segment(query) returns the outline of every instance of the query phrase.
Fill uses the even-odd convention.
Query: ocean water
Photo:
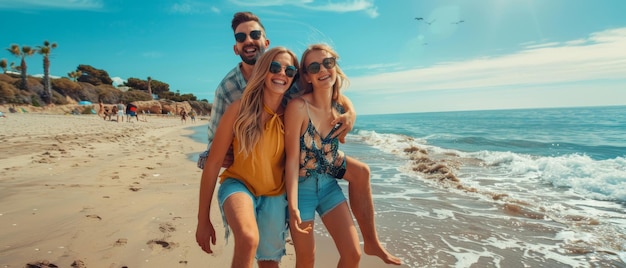
[[[626,106],[595,107],[451,112],[423,113],[358,116],[354,129],[341,148],[347,154],[368,164],[372,174],[371,181],[379,235],[390,251],[402,258],[405,267],[626,267]],[[206,126],[196,128],[193,139],[206,142]],[[320,221],[315,229],[319,234],[327,236]],[[347,182],[341,183],[347,196]]]

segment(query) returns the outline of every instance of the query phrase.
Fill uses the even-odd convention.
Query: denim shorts
[[[259,244],[256,253],[256,259],[262,261],[273,261],[280,262],[281,258],[286,254],[286,247],[285,249],[287,230],[287,201],[285,193],[277,196],[254,196],[242,182],[233,178],[229,178],[220,184],[218,192],[218,199],[219,205],[226,230],[225,235],[225,240],[228,241],[229,229],[224,213],[223,206],[228,197],[235,193],[246,193],[252,200],[258,227],[259,235]]]
[[[299,177],[298,190],[298,207],[302,221],[314,221],[316,211],[322,217],[329,212],[342,203],[346,201],[346,199],[336,179],[330,175],[315,173],[309,177]]]

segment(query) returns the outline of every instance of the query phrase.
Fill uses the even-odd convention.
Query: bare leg
[[[374,209],[370,181],[370,169],[366,164],[348,156],[347,159],[346,172],[343,178],[349,182],[349,197],[351,209],[359,225],[364,241],[364,252],[369,255],[379,256],[385,263],[397,265],[401,265],[401,260],[397,257],[391,254],[383,247],[378,238],[377,232],[375,226]]]
[[[346,202],[343,202],[335,208],[322,217],[324,224],[332,237],[339,252],[340,258],[337,267],[346,268],[352,267],[357,268],[359,265],[361,255],[361,251],[357,232],[353,222],[352,216]]]
[[[231,267],[235,267],[252,268],[254,263],[255,254],[259,243],[259,236],[256,219],[253,209],[252,201],[248,195],[241,193],[235,193],[228,197],[224,203],[224,213],[227,220],[228,224],[232,231],[235,240],[233,257]]]
[[[258,267],[261,268],[277,268],[279,267],[279,263],[275,261],[258,261]]]
[[[296,268],[314,268],[315,252],[315,246],[314,233],[312,229],[308,234],[301,233],[292,229],[290,229],[295,251],[296,257]],[[314,227],[314,221],[310,221],[308,222],[303,222],[303,226],[311,225],[309,226]]]

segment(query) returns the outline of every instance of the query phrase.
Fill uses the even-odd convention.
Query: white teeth
[[[285,81],[279,80],[272,80],[272,82],[276,84],[285,85],[286,83]]]

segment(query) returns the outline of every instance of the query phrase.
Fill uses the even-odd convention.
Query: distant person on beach
[[[126,108],[122,101],[120,101],[117,105],[117,109],[118,109],[117,113],[116,117],[117,115],[116,121],[119,122],[121,117],[122,123],[124,120],[124,113]]]
[[[112,112],[110,111],[108,106],[104,106],[104,109],[103,118],[106,122],[108,116],[108,120],[111,120],[111,116]]]
[[[182,123],[185,124],[187,120],[187,114],[185,110],[183,109],[185,108],[181,108],[180,112],[181,120]]]
[[[104,106],[102,100],[99,100],[99,106],[98,113],[97,111],[98,116],[105,116],[105,111]]]
[[[211,114],[211,118],[208,128],[208,147],[210,148],[218,125],[223,114],[230,104],[241,97],[247,82],[251,75],[257,59],[263,53],[270,43],[265,34],[265,29],[257,16],[250,12],[239,12],[233,15],[231,26],[235,34],[234,52],[241,57],[242,61],[228,73],[216,89]],[[371,191],[369,166],[351,157],[346,157],[346,170],[343,179],[349,182],[349,196],[351,209],[357,221],[364,240],[364,252],[369,255],[375,255],[382,259],[385,263],[400,264],[400,260],[388,252],[380,243],[375,226],[373,201]],[[329,124],[333,125],[341,123],[340,127],[334,132],[333,137],[337,137],[343,142],[350,131],[356,119],[354,109],[350,103],[346,103],[345,113]],[[284,105],[290,99],[301,94],[295,84],[285,95]],[[203,168],[208,150],[199,155],[198,167]],[[228,167],[232,161],[232,153],[228,153],[222,166]],[[336,179],[342,177],[342,172],[338,172]]]
[[[126,107],[127,122],[130,122],[131,118],[133,117],[137,118],[136,119],[138,123],[139,119],[137,113],[137,106],[134,104],[129,102],[127,106]]]
[[[224,159],[231,146],[234,150],[234,161],[220,176],[220,186],[218,190],[218,200],[228,238],[228,229],[232,230],[236,242],[231,267],[253,267],[255,256],[259,268],[276,267],[286,253],[285,240],[287,229],[286,213],[287,203],[284,185],[284,167],[285,162],[283,117],[284,107],[282,103],[284,93],[289,89],[297,72],[298,61],[294,53],[284,47],[276,47],[266,52],[258,59],[244,93],[240,99],[233,102],[225,112],[215,134],[201,177],[198,217],[196,240],[201,248],[208,253],[212,253],[211,244],[216,244],[216,235],[213,224],[210,219],[211,203],[217,180]]]
[[[195,117],[196,115],[194,110],[192,108],[190,112],[189,111],[189,116],[191,120],[192,123],[195,122]]]
[[[111,111],[109,115],[109,120],[113,121],[112,120],[112,116],[115,115],[117,116],[118,112],[118,108],[117,105],[113,105],[111,108]]]

